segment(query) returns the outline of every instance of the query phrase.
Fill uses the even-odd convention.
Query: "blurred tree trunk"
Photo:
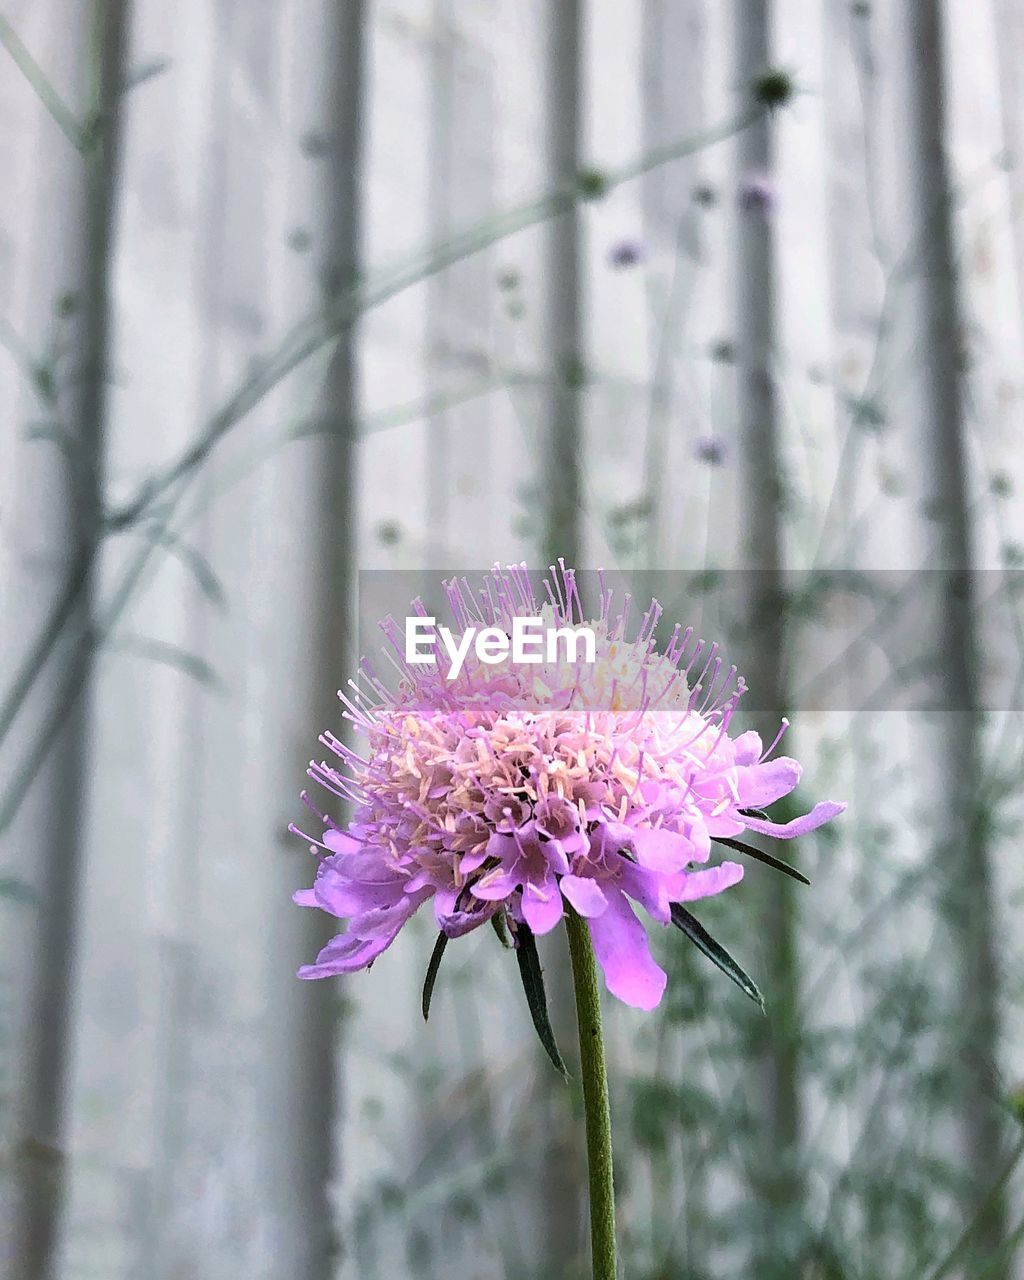
[[[1016,271],[1016,281],[1020,318],[1024,324],[1024,218],[1021,211],[1024,207],[1024,12],[1015,0],[994,0],[995,21],[998,38],[996,42],[1000,104],[1002,109],[1003,139],[1007,154],[1011,195],[1011,221]]]
[[[153,1187],[144,1257],[148,1274],[271,1277],[324,1280],[336,1273],[338,1248],[333,1190],[338,1113],[336,1062],[341,1006],[336,982],[302,983],[294,976],[336,930],[327,916],[292,906],[291,892],[312,881],[316,861],[286,827],[290,820],[316,835],[316,823],[297,801],[310,757],[322,758],[317,733],[342,726],[335,692],[352,664],[355,341],[347,328],[325,352],[254,407],[243,427],[203,469],[194,537],[225,587],[229,608],[220,616],[195,608],[188,645],[211,663],[221,683],[220,697],[193,685],[181,732],[181,792],[168,826],[174,834],[173,890],[158,1043]],[[211,100],[203,116],[203,170],[193,232],[198,299],[205,340],[198,355],[200,403],[206,412],[251,375],[254,345],[272,344],[300,318],[332,307],[355,280],[359,248],[364,41],[363,5],[236,0],[220,9],[209,79]],[[311,426],[308,438],[289,439],[279,427],[298,419]],[[279,441],[272,456],[251,467],[268,438]],[[234,884],[227,908],[216,885]]]
[[[79,692],[89,684],[93,587],[103,519],[103,470],[110,332],[109,283],[114,224],[121,107],[130,0],[94,0],[89,5],[69,6],[65,15],[77,47],[74,54],[87,89],[71,98],[80,112],[80,155],[69,155],[64,162],[74,176],[61,197],[72,210],[68,245],[47,246],[66,271],[59,297],[45,299],[61,327],[61,362],[42,368],[53,403],[55,424],[64,437],[63,474],[44,501],[39,489],[27,492],[33,524],[53,518],[67,540],[66,567],[49,602],[62,626],[52,659],[43,667],[19,728],[33,737],[67,703],[56,737],[47,743],[48,756],[32,774],[31,830],[19,835],[19,859],[38,889],[41,904],[31,964],[18,1152],[20,1191],[15,1242],[18,1275],[35,1280],[52,1275],[68,1178],[66,1103],[69,1089],[71,1000],[81,905],[84,790],[89,761],[89,700]],[[5,770],[6,780],[14,782],[14,770]]]
[[[946,151],[946,88],[942,6],[939,0],[919,0],[902,11],[901,43],[906,125],[900,136],[907,177],[906,212],[913,238],[908,292],[919,358],[915,386],[913,441],[920,463],[919,502],[934,541],[928,567],[943,571],[935,621],[938,688],[942,709],[935,720],[933,813],[944,882],[943,908],[956,962],[955,992],[967,994],[951,1022],[954,1101],[960,1107],[969,1215],[977,1217],[971,1240],[972,1271],[984,1266],[988,1280],[1005,1280],[1013,1268],[1001,1251],[1007,1234],[1004,1196],[989,1190],[998,1174],[1004,1142],[1001,1109],[993,1102],[1000,1029],[1000,984],[989,839],[991,818],[984,804],[978,683],[979,646],[976,631],[972,570],[974,565],[962,383],[966,354],[954,239],[951,178]]]
[[[442,243],[453,231],[453,212],[457,212],[451,189],[454,166],[457,162],[453,141],[455,84],[454,80],[457,41],[452,25],[451,0],[434,0],[432,18],[434,33],[431,64],[431,101],[429,187],[428,196],[431,243]],[[427,491],[427,567],[448,566],[451,541],[451,457],[448,414],[443,410],[430,416],[429,428]],[[453,348],[449,310],[451,289],[450,270],[434,274],[428,282],[428,349],[430,392],[437,393]]]
[[[483,223],[496,208],[495,65],[485,42],[499,14],[494,0],[479,0],[471,12],[453,0],[433,0],[432,13],[428,210],[431,245],[443,244],[467,226]],[[440,408],[428,419],[427,569],[477,568],[491,552],[496,503],[491,453],[496,429],[490,402],[484,398]],[[474,1101],[471,1121],[455,1136],[446,1110],[419,1116],[418,1164],[428,1182],[441,1160],[470,1164],[488,1160],[499,1146],[498,1120],[502,1111],[481,1028],[487,1025],[487,998],[477,987],[465,987],[454,1001],[436,1000],[429,1016],[434,1049],[424,1048],[432,1066],[461,1083],[460,1096]],[[430,398],[440,401],[454,389],[484,381],[489,371],[494,269],[492,252],[479,253],[432,275],[427,283],[427,385]],[[435,1213],[429,1225],[430,1249],[425,1248],[422,1228],[408,1238],[408,1265],[419,1274],[437,1275],[437,1258],[447,1273],[471,1272],[477,1263],[480,1229],[487,1232],[507,1275],[522,1274],[527,1266],[510,1193],[499,1207],[490,1191],[480,1193],[479,1220],[471,1223],[447,1206]]]
[[[872,11],[854,12],[847,0],[828,0],[823,11],[824,33],[820,74],[825,85],[826,139],[829,159],[826,172],[833,374],[836,390],[835,418],[840,451],[831,502],[835,537],[817,558],[850,570],[884,569],[893,537],[892,513],[887,511],[866,530],[856,520],[867,496],[883,502],[872,477],[864,463],[865,452],[877,468],[881,442],[865,431],[861,416],[870,411],[879,421],[887,420],[885,377],[879,374],[886,337],[882,331],[884,272],[889,260],[877,226],[879,176],[876,143],[879,109]],[[856,716],[851,723],[850,771],[842,793],[853,811],[870,813],[878,783],[877,761],[884,756],[886,729],[871,716]],[[846,1089],[834,1130],[875,1122],[882,1133],[896,1108],[887,1096],[878,1097],[865,1081],[862,1090]],[[896,1247],[887,1232],[888,1202],[882,1197],[864,1193],[861,1198],[863,1218],[860,1234],[863,1258],[879,1259]],[[851,645],[843,663],[842,683],[850,710],[857,709],[868,683],[863,654]],[[871,1148],[875,1178],[889,1180],[889,1150],[878,1142]],[[836,886],[836,891],[864,901],[866,886],[857,879]],[[826,1016],[856,1026],[853,1008],[839,1012],[830,1005]],[[853,635],[854,610],[840,624]],[[809,1008],[807,1018],[817,1020],[826,1011]],[[823,1234],[827,1237],[833,1225],[825,1221]],[[863,867],[865,878],[874,869]]]
[[[585,376],[581,314],[581,215],[578,204],[551,220],[547,229],[545,319],[550,366],[550,397],[546,413],[546,452],[542,477],[545,524],[543,550],[545,566],[561,557],[571,566],[579,564],[582,551],[582,420],[580,388]],[[547,77],[547,151],[550,188],[574,188],[581,170],[582,0],[550,0]]]
[[[442,244],[467,226],[482,223],[495,209],[495,108],[493,64],[481,46],[486,26],[498,17],[492,0],[476,5],[472,14],[449,0],[434,0],[428,207],[431,244]],[[494,505],[489,454],[493,425],[487,400],[451,406],[431,414],[428,425],[427,564],[432,569],[475,566],[491,539]],[[428,391],[432,398],[486,379],[490,370],[489,345],[493,287],[493,252],[475,254],[432,275],[427,283]]]
[[[544,311],[549,367],[549,395],[543,422],[545,446],[539,480],[544,523],[542,550],[544,567],[563,558],[567,566],[582,566],[582,411],[580,390],[584,377],[581,307],[581,213],[576,205],[549,221],[546,251]],[[586,1158],[582,1128],[564,1085],[537,1054],[548,1105],[548,1141],[539,1186],[542,1196],[544,1276],[571,1278],[583,1274],[582,1231],[586,1202]],[[581,96],[583,80],[582,20],[584,0],[550,0],[546,86],[548,184],[551,189],[574,187],[581,169]],[[575,1002],[564,930],[560,928],[542,950],[553,1029],[568,1063],[578,1062]]]
[[[681,347],[688,338],[686,312],[699,272],[700,236],[699,209],[693,197],[704,158],[698,154],[649,171],[642,180],[641,198],[646,262],[665,269],[647,271],[648,317],[651,336],[650,394],[644,464],[644,491],[649,503],[646,564],[656,570],[678,567],[670,552],[676,542],[680,485],[670,470],[674,458],[673,437],[681,434],[685,410],[675,384],[674,365]],[[648,0],[642,11],[643,88],[641,101],[644,154],[696,133],[706,125],[707,14],[702,0]],[[667,1125],[665,1149],[652,1152],[650,1174],[651,1244],[656,1253],[678,1258],[679,1235],[684,1235],[686,1254],[692,1261],[706,1256],[708,1208],[705,1163],[692,1158],[692,1144],[700,1138],[695,1125]],[[671,1086],[694,1075],[689,1026],[673,1024],[660,1009],[653,1071]],[[701,981],[705,960],[692,948],[680,949],[672,962],[690,983]],[[685,1206],[685,1232],[678,1232],[680,1202]]]
[[[335,1274],[339,1252],[331,1190],[342,1101],[337,1085],[336,1062],[340,1024],[339,990],[335,982],[298,982],[294,976],[297,965],[309,961],[337,930],[337,922],[314,911],[289,910],[286,894],[311,880],[312,861],[297,842],[292,856],[279,860],[281,896],[267,906],[275,941],[269,984],[266,1043],[274,1048],[266,1082],[268,1158],[271,1171],[270,1195],[287,1205],[275,1259],[277,1273],[301,1280],[328,1280]],[[282,567],[281,594],[294,590],[295,574],[304,574],[302,597],[308,608],[290,651],[279,652],[283,661],[296,661],[303,674],[297,704],[280,708],[290,752],[284,753],[272,793],[287,798],[301,783],[305,761],[323,754],[315,739],[324,728],[348,738],[336,692],[358,660],[355,631],[357,391],[357,328],[347,326],[332,347],[315,413],[323,434],[306,446],[291,476],[290,500],[305,509],[307,528],[297,549],[297,564]],[[324,101],[319,111],[325,144],[313,195],[314,242],[324,303],[329,305],[355,286],[360,269],[366,43],[366,6],[362,0],[316,7],[322,16],[321,49],[314,60]],[[276,828],[282,833],[287,818],[283,812]]]
[[[283,997],[272,965],[294,969],[299,961],[280,942],[279,929],[288,929],[286,867],[274,821],[279,818],[280,789],[270,767],[286,768],[279,696],[287,680],[259,669],[260,654],[276,644],[289,618],[273,573],[295,533],[278,525],[273,557],[261,552],[260,538],[269,521],[258,507],[267,469],[222,492],[221,454],[209,459],[194,480],[198,517],[187,533],[225,587],[227,607],[220,616],[201,606],[189,609],[185,643],[217,672],[219,696],[194,683],[179,694],[189,707],[179,732],[179,793],[170,802],[173,907],[168,913],[159,1015],[153,1185],[142,1257],[158,1280],[196,1273],[218,1280],[241,1270],[258,1280],[285,1263],[304,1279],[312,1274],[302,1260],[304,1250],[315,1256],[326,1224],[318,1220],[308,1241],[285,1237],[306,1223],[286,1174],[290,1147],[310,1139],[296,1082],[274,1093],[275,1079],[293,1070],[290,1042],[273,1033],[276,1007]],[[275,226],[271,174],[282,159],[269,132],[286,26],[275,0],[233,0],[218,6],[209,41],[209,71],[205,77],[195,210],[182,213],[202,344],[195,356],[195,399],[206,416],[251,374],[254,344],[279,325],[272,294]],[[266,415],[286,410],[264,399],[232,442],[242,452]],[[216,902],[218,884],[235,883],[228,911]],[[321,1146],[311,1143],[310,1166],[316,1170]],[[218,1212],[204,1211],[208,1199],[216,1200]],[[298,1022],[301,996],[292,995]]]
[[[648,272],[647,285],[652,350],[647,440],[644,453],[644,492],[648,501],[646,566],[664,569],[671,544],[670,530],[676,512],[666,507],[674,419],[672,412],[678,408],[673,376],[675,359],[684,340],[686,304],[694,288],[699,252],[699,221],[693,195],[703,158],[698,154],[653,169],[643,177],[641,193],[645,257],[654,263],[671,264],[666,272]],[[643,89],[642,94],[642,148],[645,154],[694,134],[705,125],[706,14],[702,3],[685,0],[649,0],[642,8]]]
[[[774,365],[777,357],[777,321],[772,126],[770,116],[762,115],[737,138],[738,216],[735,269],[737,353],[741,564],[745,577],[744,636],[739,646],[740,666],[756,700],[756,712],[748,718],[767,746],[774,737],[788,700],[783,673],[783,614],[778,598],[784,564],[784,489]],[[763,941],[763,979],[771,1004],[768,1018],[752,1015],[752,1041],[760,1078],[749,1163],[753,1197],[759,1211],[753,1272],[762,1280],[791,1280],[796,1271],[793,1242],[798,1233],[804,1193],[800,1168],[799,1004],[794,889],[788,877],[776,875],[750,876],[760,889],[760,936]],[[770,0],[749,0],[734,7],[737,82],[750,98],[756,81],[770,68]]]

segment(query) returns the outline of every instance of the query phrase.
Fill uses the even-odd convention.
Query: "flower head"
[[[785,839],[812,830],[842,812],[843,804],[820,803],[808,814],[780,826],[759,811],[795,788],[802,772],[796,760],[771,755],[783,731],[766,751],[752,731],[731,737],[730,723],[745,685],[716,649],[677,626],[660,651],[654,638],[662,610],[654,601],[630,638],[626,606],[616,614],[602,580],[593,663],[580,656],[526,666],[507,659],[485,662],[470,651],[456,680],[405,660],[401,629],[392,617],[382,624],[401,678],[393,693],[366,662],[342,703],[363,740],[358,750],[326,732],[321,739],[335,759],[311,764],[310,775],[332,795],[355,804],[354,819],[343,829],[304,797],[325,828],[311,843],[321,859],[314,885],[294,895],[300,905],[319,908],[349,923],[299,975],[315,979],[367,967],[393,942],[408,918],[428,903],[443,935],[457,938],[496,917],[515,935],[545,934],[556,927],[569,907],[586,919],[608,990],[633,1007],[653,1009],[663,993],[667,977],[653,959],[636,906],[662,926],[674,921],[681,904],[719,893],[742,879],[743,867],[732,860],[708,866],[712,844],[751,831]],[[547,604],[539,604],[524,566],[492,571],[476,594],[465,581],[445,584],[458,635],[480,624],[511,632],[513,617],[543,617],[558,627],[581,625],[585,617],[574,571],[563,566],[546,582]]]

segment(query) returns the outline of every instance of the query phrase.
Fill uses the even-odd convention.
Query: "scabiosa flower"
[[[734,860],[708,865],[715,842],[789,869],[736,838],[748,831],[787,839],[813,830],[842,812],[842,804],[819,803],[805,816],[779,825],[761,811],[796,787],[802,771],[795,759],[771,756],[786,725],[766,751],[756,733],[729,734],[744,684],[734,668],[726,669],[717,649],[676,626],[661,651],[654,640],[662,609],[654,600],[630,637],[628,598],[616,614],[602,575],[598,615],[587,623],[574,571],[561,565],[544,584],[548,601],[540,605],[524,566],[493,570],[476,593],[464,579],[444,584],[458,635],[483,625],[511,634],[515,617],[540,617],[556,627],[590,626],[595,636],[594,655],[530,665],[483,661],[470,649],[457,679],[449,680],[436,665],[412,665],[405,658],[404,631],[392,617],[381,623],[401,682],[392,693],[364,658],[359,678],[339,697],[363,741],[357,750],[327,732],[320,738],[335,760],[311,763],[310,776],[332,795],[355,803],[354,817],[344,829],[303,796],[324,827],[318,839],[304,835],[320,858],[314,885],[295,894],[297,904],[322,909],[348,924],[299,975],[318,979],[367,967],[390,946],[415,911],[429,906],[440,932],[437,959],[447,942],[490,921],[522,949],[557,926],[569,909],[585,920],[608,990],[629,1005],[650,1010],[661,1000],[667,976],[653,959],[637,907],[659,925],[676,924],[749,991],[753,985],[682,906],[738,884],[744,869]]]

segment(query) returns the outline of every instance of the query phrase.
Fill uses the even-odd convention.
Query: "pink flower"
[[[796,760],[771,756],[782,731],[766,752],[754,732],[730,737],[730,725],[744,685],[710,647],[677,628],[662,652],[653,639],[661,608],[653,601],[635,636],[627,640],[625,615],[611,613],[611,593],[602,589],[600,611],[590,624],[596,635],[596,660],[515,666],[511,661],[484,664],[471,651],[457,680],[449,681],[435,667],[406,664],[402,632],[392,618],[383,624],[403,676],[392,694],[364,662],[358,694],[341,699],[366,744],[357,752],[328,732],[321,738],[336,760],[311,764],[310,775],[336,797],[355,801],[355,817],[344,831],[307,801],[324,825],[322,838],[310,840],[321,860],[314,884],[294,899],[347,921],[347,926],[299,976],[314,979],[367,967],[394,941],[409,917],[429,902],[442,935],[455,938],[498,916],[519,941],[555,929],[568,907],[586,919],[608,989],[627,1004],[650,1010],[660,1001],[667,978],[652,957],[637,906],[661,926],[693,920],[680,905],[719,893],[740,881],[744,868],[732,860],[708,867],[712,843],[733,841],[747,830],[786,839],[811,831],[843,811],[842,804],[820,803],[802,818],[778,825],[758,812],[795,789],[802,773]],[[548,605],[539,605],[524,568],[495,569],[475,596],[464,582],[445,584],[458,633],[478,623],[511,631],[511,618],[544,616],[561,627],[585,621],[574,572],[563,567],[547,584]]]

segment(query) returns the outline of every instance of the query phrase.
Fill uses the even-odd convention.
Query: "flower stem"
[[[567,906],[565,920],[570,953],[576,1001],[588,1158],[593,1280],[616,1280],[616,1243],[610,1108],[596,964],[588,924]]]

